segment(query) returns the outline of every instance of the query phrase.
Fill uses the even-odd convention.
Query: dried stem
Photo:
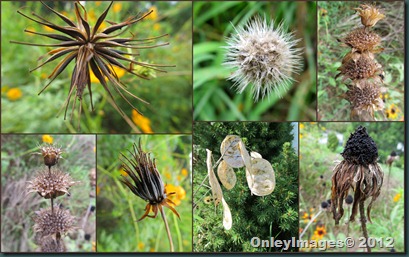
[[[361,221],[361,227],[363,232],[364,238],[365,236],[367,252],[371,252],[371,249],[368,244],[368,238],[369,238],[366,225],[366,221],[364,205],[364,200],[362,200],[359,202],[359,206]]]
[[[299,239],[301,239],[309,227],[313,222],[323,211],[324,210],[320,209],[319,212],[318,212],[311,218],[309,222],[303,230],[299,237]]]
[[[166,230],[170,245],[170,251],[173,252],[174,252],[174,247],[170,231],[166,217],[165,213],[163,208],[159,208],[162,216],[163,220],[164,221]]]

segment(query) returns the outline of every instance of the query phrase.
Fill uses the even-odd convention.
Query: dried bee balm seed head
[[[47,209],[43,209],[35,212],[36,216],[34,218],[35,223],[34,227],[34,231],[41,233],[42,237],[45,237],[50,235],[54,235],[58,233],[60,234],[64,234],[73,230],[74,230],[75,217],[70,215],[69,210],[65,210],[59,207],[55,206],[53,212],[52,212],[51,208]]]
[[[344,43],[348,45],[354,49],[360,52],[371,51],[377,50],[379,46],[381,41],[381,37],[379,35],[372,31],[365,28],[358,28],[354,30],[353,30],[347,35],[343,41],[344,41]]]
[[[301,70],[302,62],[302,49],[295,47],[301,39],[295,39],[293,34],[285,32],[282,24],[274,28],[273,23],[268,24],[266,19],[262,19],[258,17],[248,22],[244,26],[234,27],[235,31],[227,41],[228,46],[224,47],[227,51],[225,55],[224,65],[230,68],[235,69],[228,79],[235,82],[233,86],[237,88],[238,93],[242,93],[249,85],[252,85],[252,93],[255,101],[270,95],[273,91],[277,95],[281,97],[283,89],[287,88],[293,81],[292,73],[297,73]]]
[[[45,145],[47,146],[43,146],[40,148],[42,156],[43,156],[44,160],[44,164],[49,167],[56,165],[58,162],[58,160],[62,158],[61,156],[62,152],[61,148],[51,145]]]
[[[41,252],[66,252],[66,248],[63,240],[59,239],[54,239],[53,236],[48,236],[41,239],[41,241],[40,248]]]
[[[54,198],[61,196],[65,194],[69,194],[68,190],[72,186],[78,183],[73,180],[70,175],[59,170],[54,170],[50,171],[46,170],[41,170],[36,176],[33,180],[28,182],[27,188],[29,193],[33,192],[37,192],[41,196],[47,199]]]
[[[354,133],[352,133],[346,144],[344,151],[341,154],[347,162],[362,166],[367,167],[371,164],[375,164],[377,160],[378,156],[378,150],[376,145],[372,138],[368,134],[365,127],[359,126]]]

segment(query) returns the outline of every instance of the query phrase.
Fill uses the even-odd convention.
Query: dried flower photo
[[[404,176],[405,167],[404,148],[404,124],[400,122],[329,122],[309,123],[300,123],[300,206],[300,233],[299,238],[311,242],[299,250],[305,252],[404,252]],[[323,247],[328,240],[344,240],[348,237],[352,238],[356,244],[352,247]],[[371,242],[376,238],[382,238],[384,244]],[[358,242],[362,242],[364,238],[369,238],[367,244],[362,244],[358,248]]]
[[[2,87],[2,97],[4,101],[2,112],[3,131],[12,132],[46,132],[51,130],[62,132],[118,132],[143,133],[182,131],[188,132],[192,129],[186,125],[186,120],[191,119],[191,36],[191,2],[162,2],[155,4],[148,2],[28,2],[22,3],[2,2],[2,10],[6,10],[2,16],[2,67],[4,71]],[[17,111],[20,115],[20,120],[13,119]],[[47,121],[46,126],[36,120]],[[19,57],[15,58],[17,51]]]
[[[191,136],[185,135],[147,135],[143,136],[101,135],[98,139],[98,167],[97,202],[98,206],[97,217],[98,252],[192,252],[192,184],[191,157]]]
[[[199,1],[194,3],[194,32],[193,36],[194,48],[194,120],[245,120],[258,121],[315,120],[315,97],[316,93],[315,74],[315,57],[316,4],[311,2],[208,2]]]
[[[96,252],[96,218],[95,214],[96,204],[96,189],[95,136],[89,135],[1,135],[1,142],[2,146],[1,215],[2,252]]]
[[[318,116],[318,120],[333,121],[404,121],[404,1],[387,1],[366,2],[350,1],[346,2],[332,1],[330,2],[318,2]]]

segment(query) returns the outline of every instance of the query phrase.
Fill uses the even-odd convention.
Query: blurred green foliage
[[[338,161],[342,160],[341,153],[349,137],[359,125],[366,127],[368,133],[374,140],[378,148],[379,158],[378,162],[384,173],[384,179],[380,195],[374,203],[371,212],[372,223],[367,223],[369,237],[377,239],[383,238],[385,247],[387,237],[391,237],[393,241],[393,247],[398,252],[404,252],[404,166],[404,153],[397,150],[397,145],[404,142],[404,124],[400,122],[370,122],[364,123],[342,122],[321,122],[317,123],[300,123],[300,174],[299,178],[300,196],[299,206],[300,214],[300,230],[304,229],[310,220],[320,209],[321,203],[331,198],[332,171]],[[363,236],[359,219],[348,224],[348,219],[351,212],[351,206],[344,204],[345,212],[339,226],[335,226],[331,211],[326,210],[318,216],[305,233],[303,240],[312,239],[319,223],[325,227],[325,232],[321,240],[343,240],[349,236],[359,242],[359,238]],[[331,134],[343,135],[342,148],[338,147],[336,153],[327,148],[326,140]],[[389,168],[385,163],[387,157],[394,149],[401,157]],[[349,252],[353,251],[361,252],[366,249],[356,247],[348,249],[328,248],[326,252]],[[390,248],[381,248],[378,243],[372,252],[381,252],[390,251]],[[313,248],[302,248],[301,251],[320,251]]]
[[[157,43],[170,42],[169,46],[140,50],[139,60],[160,64],[174,65],[177,67],[167,68],[167,73],[156,72],[156,77],[149,80],[143,80],[131,74],[124,75],[121,80],[131,92],[151,104],[147,105],[128,97],[150,122],[153,132],[191,132],[192,112],[192,33],[191,2],[148,2],[115,2],[108,15],[106,20],[117,22],[122,21],[131,16],[154,9],[154,13],[143,20],[131,26],[128,32],[124,33],[123,37],[129,37],[132,33],[139,38],[153,37],[168,33],[169,37],[162,38]],[[54,61],[31,73],[29,71],[39,64],[38,58],[53,48],[47,47],[37,47],[13,44],[9,40],[38,43],[54,43],[53,39],[47,39],[23,32],[26,28],[40,32],[47,32],[46,28],[16,13],[17,9],[28,15],[32,11],[59,24],[64,23],[38,2],[28,2],[1,1],[2,14],[1,43],[2,112],[1,123],[3,132],[34,132],[45,133],[50,131],[76,133],[78,120],[76,110],[72,120],[67,114],[67,121],[63,120],[64,113],[58,113],[67,99],[73,63],[39,96],[37,95],[48,81],[47,77],[59,61]],[[111,105],[108,95],[99,83],[92,83],[93,97],[95,110],[91,111],[88,91],[84,92],[83,101],[85,107],[81,118],[80,131],[96,133],[123,133],[138,132],[138,128],[131,128]],[[85,5],[92,25],[108,5],[108,3],[87,1]],[[75,15],[72,2],[47,3],[73,19]],[[114,94],[115,100],[128,117],[132,117],[132,109],[118,94]],[[9,89],[19,89],[22,95],[14,100],[9,95]]]
[[[247,2],[226,1],[222,2],[212,2],[196,1],[193,10],[194,19],[193,38],[194,46],[193,51],[194,89],[194,120],[253,120],[275,121],[292,120],[316,120],[315,106],[316,98],[316,55],[315,51],[316,37],[316,2],[255,2],[251,1]],[[297,47],[304,47],[304,68],[300,74],[295,77],[296,82],[291,85],[281,100],[275,95],[255,103],[252,97],[251,90],[247,89],[240,95],[232,88],[233,82],[226,80],[231,71],[222,66],[223,58],[225,52],[221,47],[226,45],[225,40],[234,30],[233,25],[237,27],[257,16],[271,18],[277,26],[281,21],[286,29],[295,32],[295,38],[302,39]]]
[[[272,247],[259,248],[251,246],[250,242],[253,237],[257,237],[263,240],[268,240],[272,237],[279,240],[287,240],[298,235],[298,158],[291,144],[294,136],[292,133],[293,125],[289,123],[240,122],[195,122],[194,127],[194,153],[193,157],[194,163],[194,224],[193,229],[194,251],[199,252],[277,252],[283,250],[279,247]],[[262,157],[271,163],[275,173],[276,186],[271,194],[263,197],[252,195],[246,181],[245,168],[234,169],[237,179],[235,187],[227,191],[222,185],[223,195],[229,207],[232,215],[232,227],[229,231],[223,228],[223,212],[220,204],[215,209],[214,202],[206,205],[206,197],[211,197],[212,193],[208,185],[206,159],[206,149],[212,150],[213,164],[221,157],[220,146],[226,135],[239,135],[249,151],[254,151],[260,153]],[[297,251],[293,247],[286,251]]]
[[[34,252],[38,247],[34,242],[33,219],[35,211],[50,207],[50,200],[41,197],[35,193],[27,194],[27,181],[34,179],[37,171],[46,169],[38,146],[42,143],[42,135],[1,135],[1,142],[1,223],[2,252]],[[80,181],[80,183],[71,187],[69,191],[71,195],[60,196],[54,200],[54,204],[62,204],[64,208],[69,209],[71,215],[76,217],[77,232],[64,236],[64,240],[68,252],[91,252],[96,241],[95,232],[95,215],[91,213],[86,223],[85,230],[81,229],[88,207],[96,205],[95,198],[91,198],[90,194],[95,195],[95,191],[90,184],[90,173],[95,171],[96,162],[95,155],[95,136],[89,135],[52,135],[54,144],[61,147],[63,151],[62,158],[52,169],[57,168],[70,174],[74,181]],[[89,240],[84,239],[86,233],[92,235]]]
[[[191,136],[185,135],[165,135],[131,136],[115,135],[109,136],[99,135],[97,140],[98,172],[98,189],[97,234],[98,238],[97,247],[97,252],[169,252],[169,245],[163,221],[159,213],[155,219],[148,218],[135,222],[144,215],[144,210],[147,203],[135,195],[124,185],[120,181],[121,171],[120,152],[128,156],[133,144],[141,141],[142,150],[151,153],[151,157],[156,159],[157,167],[165,184],[182,187],[186,194],[183,199],[183,194],[176,194],[176,198],[180,200],[180,205],[174,207],[180,215],[180,220],[168,208],[164,208],[171,232],[176,252],[190,252],[192,248],[192,195],[190,160],[189,155],[192,151],[191,142]]]
[[[357,8],[363,2],[351,1],[319,1],[318,6],[318,66],[317,70],[318,76],[318,120],[328,121],[335,120],[339,121],[344,120],[349,120],[349,113],[350,105],[348,101],[339,97],[348,90],[346,86],[340,79],[335,80],[335,77],[338,73],[337,69],[341,66],[342,59],[350,50],[350,48],[337,41],[357,27],[361,26],[360,17],[354,14],[353,8]],[[404,102],[404,3],[399,1],[383,2],[379,0],[376,4],[386,16],[385,19],[381,20],[373,27],[374,31],[382,37],[381,45],[385,51],[375,55],[377,60],[382,66],[385,73],[384,86],[387,91],[382,96],[385,103],[385,109],[383,113],[378,112],[375,117],[379,120],[403,120]]]

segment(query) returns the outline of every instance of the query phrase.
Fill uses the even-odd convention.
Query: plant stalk
[[[366,225],[366,220],[364,206],[364,202],[362,199],[359,203],[359,207],[361,220],[361,225],[364,237],[365,237],[366,243],[367,252],[371,253],[371,249],[368,244],[368,238],[369,238]]]
[[[165,211],[164,212],[163,208],[159,208],[165,225],[166,230],[170,245],[170,251],[173,252],[174,252],[174,247],[172,239],[171,234],[168,223],[166,218]]]
[[[317,217],[321,214],[323,210],[321,208],[310,220],[309,222],[303,230],[299,237],[299,239],[301,239],[309,227]]]

